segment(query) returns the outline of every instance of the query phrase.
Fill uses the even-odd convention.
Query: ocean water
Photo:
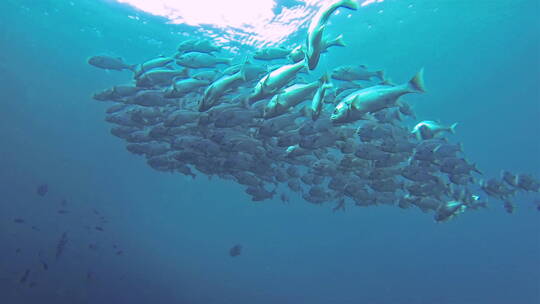
[[[111,125],[104,121],[106,104],[92,100],[93,93],[113,85],[130,82],[130,72],[102,71],[87,64],[88,57],[100,54],[123,57],[126,62],[137,63],[161,54],[170,54],[184,38],[211,33],[238,57],[262,45],[294,45],[302,42],[306,32],[305,21],[289,34],[274,41],[208,25],[172,24],[164,17],[150,15],[125,4],[93,0],[5,0],[0,3],[0,235],[0,303],[159,303],[204,304],[208,303],[411,304],[540,304],[540,215],[533,202],[539,195],[518,195],[514,214],[507,214],[499,201],[490,200],[489,208],[463,214],[446,223],[435,223],[432,216],[415,209],[401,209],[387,206],[347,207],[345,212],[333,212],[330,204],[314,205],[291,193],[291,204],[283,204],[277,199],[252,203],[241,187],[233,182],[199,175],[196,179],[152,170],[142,158],[126,151],[124,142],[108,133]],[[381,70],[398,83],[406,80],[421,68],[425,68],[426,94],[404,97],[415,109],[419,119],[438,119],[447,123],[459,122],[455,140],[462,142],[468,158],[477,163],[486,177],[498,176],[501,169],[540,175],[540,2],[535,0],[445,1],[388,0],[362,7],[359,11],[333,16],[328,30],[332,35],[343,34],[348,47],[331,49],[323,58],[317,72],[344,64],[364,64]],[[228,250],[237,243],[243,245],[241,255],[231,258]],[[68,240],[61,255],[57,257],[57,248],[64,232]],[[301,11],[304,17],[315,14],[316,4]],[[38,186],[46,184],[49,191],[42,196],[37,193]]]

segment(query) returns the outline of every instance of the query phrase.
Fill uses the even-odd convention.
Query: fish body
[[[103,55],[99,55],[88,58],[88,63],[95,67],[108,70],[114,70],[121,71],[126,69],[128,70],[135,71],[135,66],[124,63],[122,58]]]
[[[153,69],[166,67],[168,65],[174,62],[174,58],[172,57],[161,56],[147,61],[140,64],[135,67],[135,71],[134,78],[137,78],[144,73]]]
[[[274,70],[262,77],[255,87],[254,92],[250,98],[250,103],[269,97],[277,93],[293,79],[301,70],[305,68],[306,61],[303,61],[293,64],[284,65]]]
[[[201,80],[189,78],[187,79],[182,79],[178,81],[174,82],[172,86],[165,90],[164,97],[167,98],[178,98],[183,96],[191,92],[195,91],[199,88],[205,86],[209,84],[209,82],[205,80]]]
[[[242,250],[242,246],[238,244],[236,245],[235,245],[229,250],[229,254],[231,257],[235,257],[240,255]]]
[[[218,46],[214,45],[210,40],[202,39],[191,39],[183,41],[179,44],[178,49],[177,47],[179,53],[195,52],[206,53],[210,53],[217,52],[220,50]]]
[[[57,260],[60,258],[63,253],[68,242],[67,232],[64,232],[61,237],[58,243],[57,244],[56,250],[55,257]]]
[[[374,77],[382,81],[384,77],[384,71],[377,71],[373,72],[369,71],[365,65],[343,65],[336,68],[332,71],[331,78],[338,80],[348,81],[361,80],[369,80]]]
[[[266,48],[260,49],[255,52],[253,56],[254,59],[262,60],[266,60],[285,59],[291,52],[291,50],[281,47],[268,47]]]
[[[310,107],[312,120],[314,121],[318,119],[322,111],[324,103],[325,96],[327,90],[332,88],[333,86],[332,84],[328,83],[328,77],[326,74],[322,79],[322,84],[321,84],[313,97],[312,102]]]
[[[353,122],[364,118],[365,114],[372,113],[390,107],[395,106],[398,98],[404,94],[413,93],[421,93],[425,91],[423,83],[423,70],[421,70],[409,82],[398,86],[380,85],[366,88],[352,93],[339,102],[331,116],[331,120],[335,123],[344,123]]]
[[[434,138],[444,133],[449,133],[454,134],[457,123],[455,123],[450,126],[445,126],[439,123],[434,121],[430,121],[426,120],[421,122],[416,125],[411,132],[416,135],[419,140],[426,140]]]
[[[316,81],[309,84],[301,85],[294,85],[290,87],[285,89],[282,93],[274,96],[268,103],[264,109],[264,114],[262,115],[266,118],[270,118],[275,117],[281,115],[285,113],[292,108],[302,102],[312,97],[315,92],[321,85],[320,81]]]
[[[229,76],[225,76],[219,79],[214,82],[205,90],[204,94],[199,103],[198,110],[202,112],[206,111],[212,107],[218,104],[221,97],[228,91],[232,88],[234,84],[241,81],[245,81],[245,75],[243,69],[237,73],[233,75]]]
[[[312,20],[308,29],[308,32],[306,44],[306,55],[308,62],[308,66],[310,70],[314,70],[318,64],[323,48],[323,36],[324,30],[330,17],[338,8],[343,7],[353,10],[357,10],[359,8],[359,4],[352,0],[339,0],[332,3],[321,9]]]
[[[147,72],[143,74],[138,78],[137,77],[136,83],[137,87],[142,87],[163,86],[170,85],[173,81],[173,79],[178,78],[185,78],[189,77],[187,69],[176,70],[166,69],[155,69]]]
[[[184,67],[196,69],[201,68],[209,68],[214,67],[219,64],[230,64],[231,59],[227,58],[221,58],[210,55],[206,53],[194,52],[183,54],[177,57],[176,64],[180,65]]]

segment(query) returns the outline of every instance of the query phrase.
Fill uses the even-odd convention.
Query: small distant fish
[[[43,184],[39,186],[38,187],[36,191],[36,192],[38,195],[43,197],[44,196],[48,193],[48,186],[47,184]]]
[[[131,65],[124,63],[123,59],[118,57],[114,57],[102,55],[100,56],[94,56],[89,58],[88,61],[89,64],[95,67],[108,70],[115,70],[120,71],[126,69],[133,71],[135,71],[135,65]]]
[[[240,255],[242,250],[242,246],[240,244],[236,244],[229,250],[229,254],[231,257],[235,257]]]
[[[69,213],[69,211],[62,209],[61,209],[56,212],[59,214],[65,214]]]
[[[67,206],[67,200],[66,199],[62,199],[61,204],[62,208],[63,207]]]
[[[40,263],[41,263],[44,270],[47,271],[48,269],[48,265],[45,261],[41,260]]]
[[[30,272],[30,269],[26,269],[22,277],[20,278],[19,283],[24,284],[27,280],[29,276]]]
[[[36,286],[38,284],[36,282],[32,281],[31,283],[30,281],[29,288],[32,288]]]
[[[17,253],[15,254],[18,254],[22,252],[21,248],[17,248],[15,252]]]
[[[99,226],[95,226],[95,230],[101,231],[105,231],[104,230],[103,228]]]
[[[86,275],[86,279],[89,280],[93,279],[94,277],[94,273],[92,271],[88,271]]]
[[[65,245],[66,246],[68,242],[67,234],[68,233],[64,232],[61,237],[57,245],[55,257],[57,258],[55,259],[59,259],[65,249]]]
[[[42,231],[36,226],[32,226],[31,229],[37,231]]]
[[[123,250],[120,250],[116,252],[116,255],[123,255]]]
[[[16,223],[25,223],[25,220],[21,218],[15,218],[14,221]]]

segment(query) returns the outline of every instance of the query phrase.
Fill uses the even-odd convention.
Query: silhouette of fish
[[[42,197],[46,195],[48,192],[48,186],[47,184],[43,184],[39,186],[38,187],[36,191],[37,194]]]
[[[231,257],[235,257],[240,255],[242,250],[242,246],[240,244],[236,244],[229,250],[229,254]]]
[[[23,275],[19,281],[19,283],[24,284],[27,280],[29,276],[30,272],[30,269],[26,269]]]
[[[58,261],[59,258],[65,249],[65,245],[66,246],[68,242],[67,234],[68,233],[64,232],[61,237],[57,245],[56,252],[55,256]]]

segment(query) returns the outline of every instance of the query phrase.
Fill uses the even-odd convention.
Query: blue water
[[[0,200],[0,303],[30,303],[272,303],[475,304],[540,303],[540,214],[535,208],[533,195],[519,195],[515,214],[506,214],[500,202],[493,201],[488,209],[466,213],[447,223],[434,223],[432,217],[416,209],[401,210],[392,206],[348,207],[346,212],[331,212],[332,206],[309,204],[293,194],[289,206],[276,199],[255,204],[234,182],[202,177],[196,179],[153,171],[143,159],[125,151],[125,143],[109,134],[110,126],[103,120],[106,106],[91,99],[93,92],[130,80],[129,72],[108,72],[88,66],[86,58],[103,53],[124,57],[127,62],[138,62],[175,49],[181,38],[177,33],[195,31],[189,27],[167,24],[162,18],[147,16],[128,7],[105,1],[4,0],[0,6]],[[332,49],[319,66],[323,69],[347,63],[363,63],[375,68],[384,68],[390,77],[400,83],[424,66],[428,94],[409,97],[420,119],[439,119],[444,122],[459,122],[457,139],[463,143],[468,158],[478,163],[485,176],[497,176],[501,169],[540,175],[540,4],[537,0],[449,1],[407,1],[394,0],[363,8],[351,18],[333,18],[331,32],[344,33],[348,47]],[[56,245],[64,231],[70,239],[61,257],[55,260]],[[228,251],[234,244],[243,244],[242,255],[232,258]],[[42,197],[35,192],[40,184],[48,184],[48,193]],[[300,42],[306,29],[301,29],[288,43]],[[134,13],[145,17],[145,23],[126,17]],[[26,269],[31,269],[27,283],[19,283]],[[40,260],[46,260],[49,270],[44,270]],[[23,218],[25,223],[15,223],[14,218]]]

